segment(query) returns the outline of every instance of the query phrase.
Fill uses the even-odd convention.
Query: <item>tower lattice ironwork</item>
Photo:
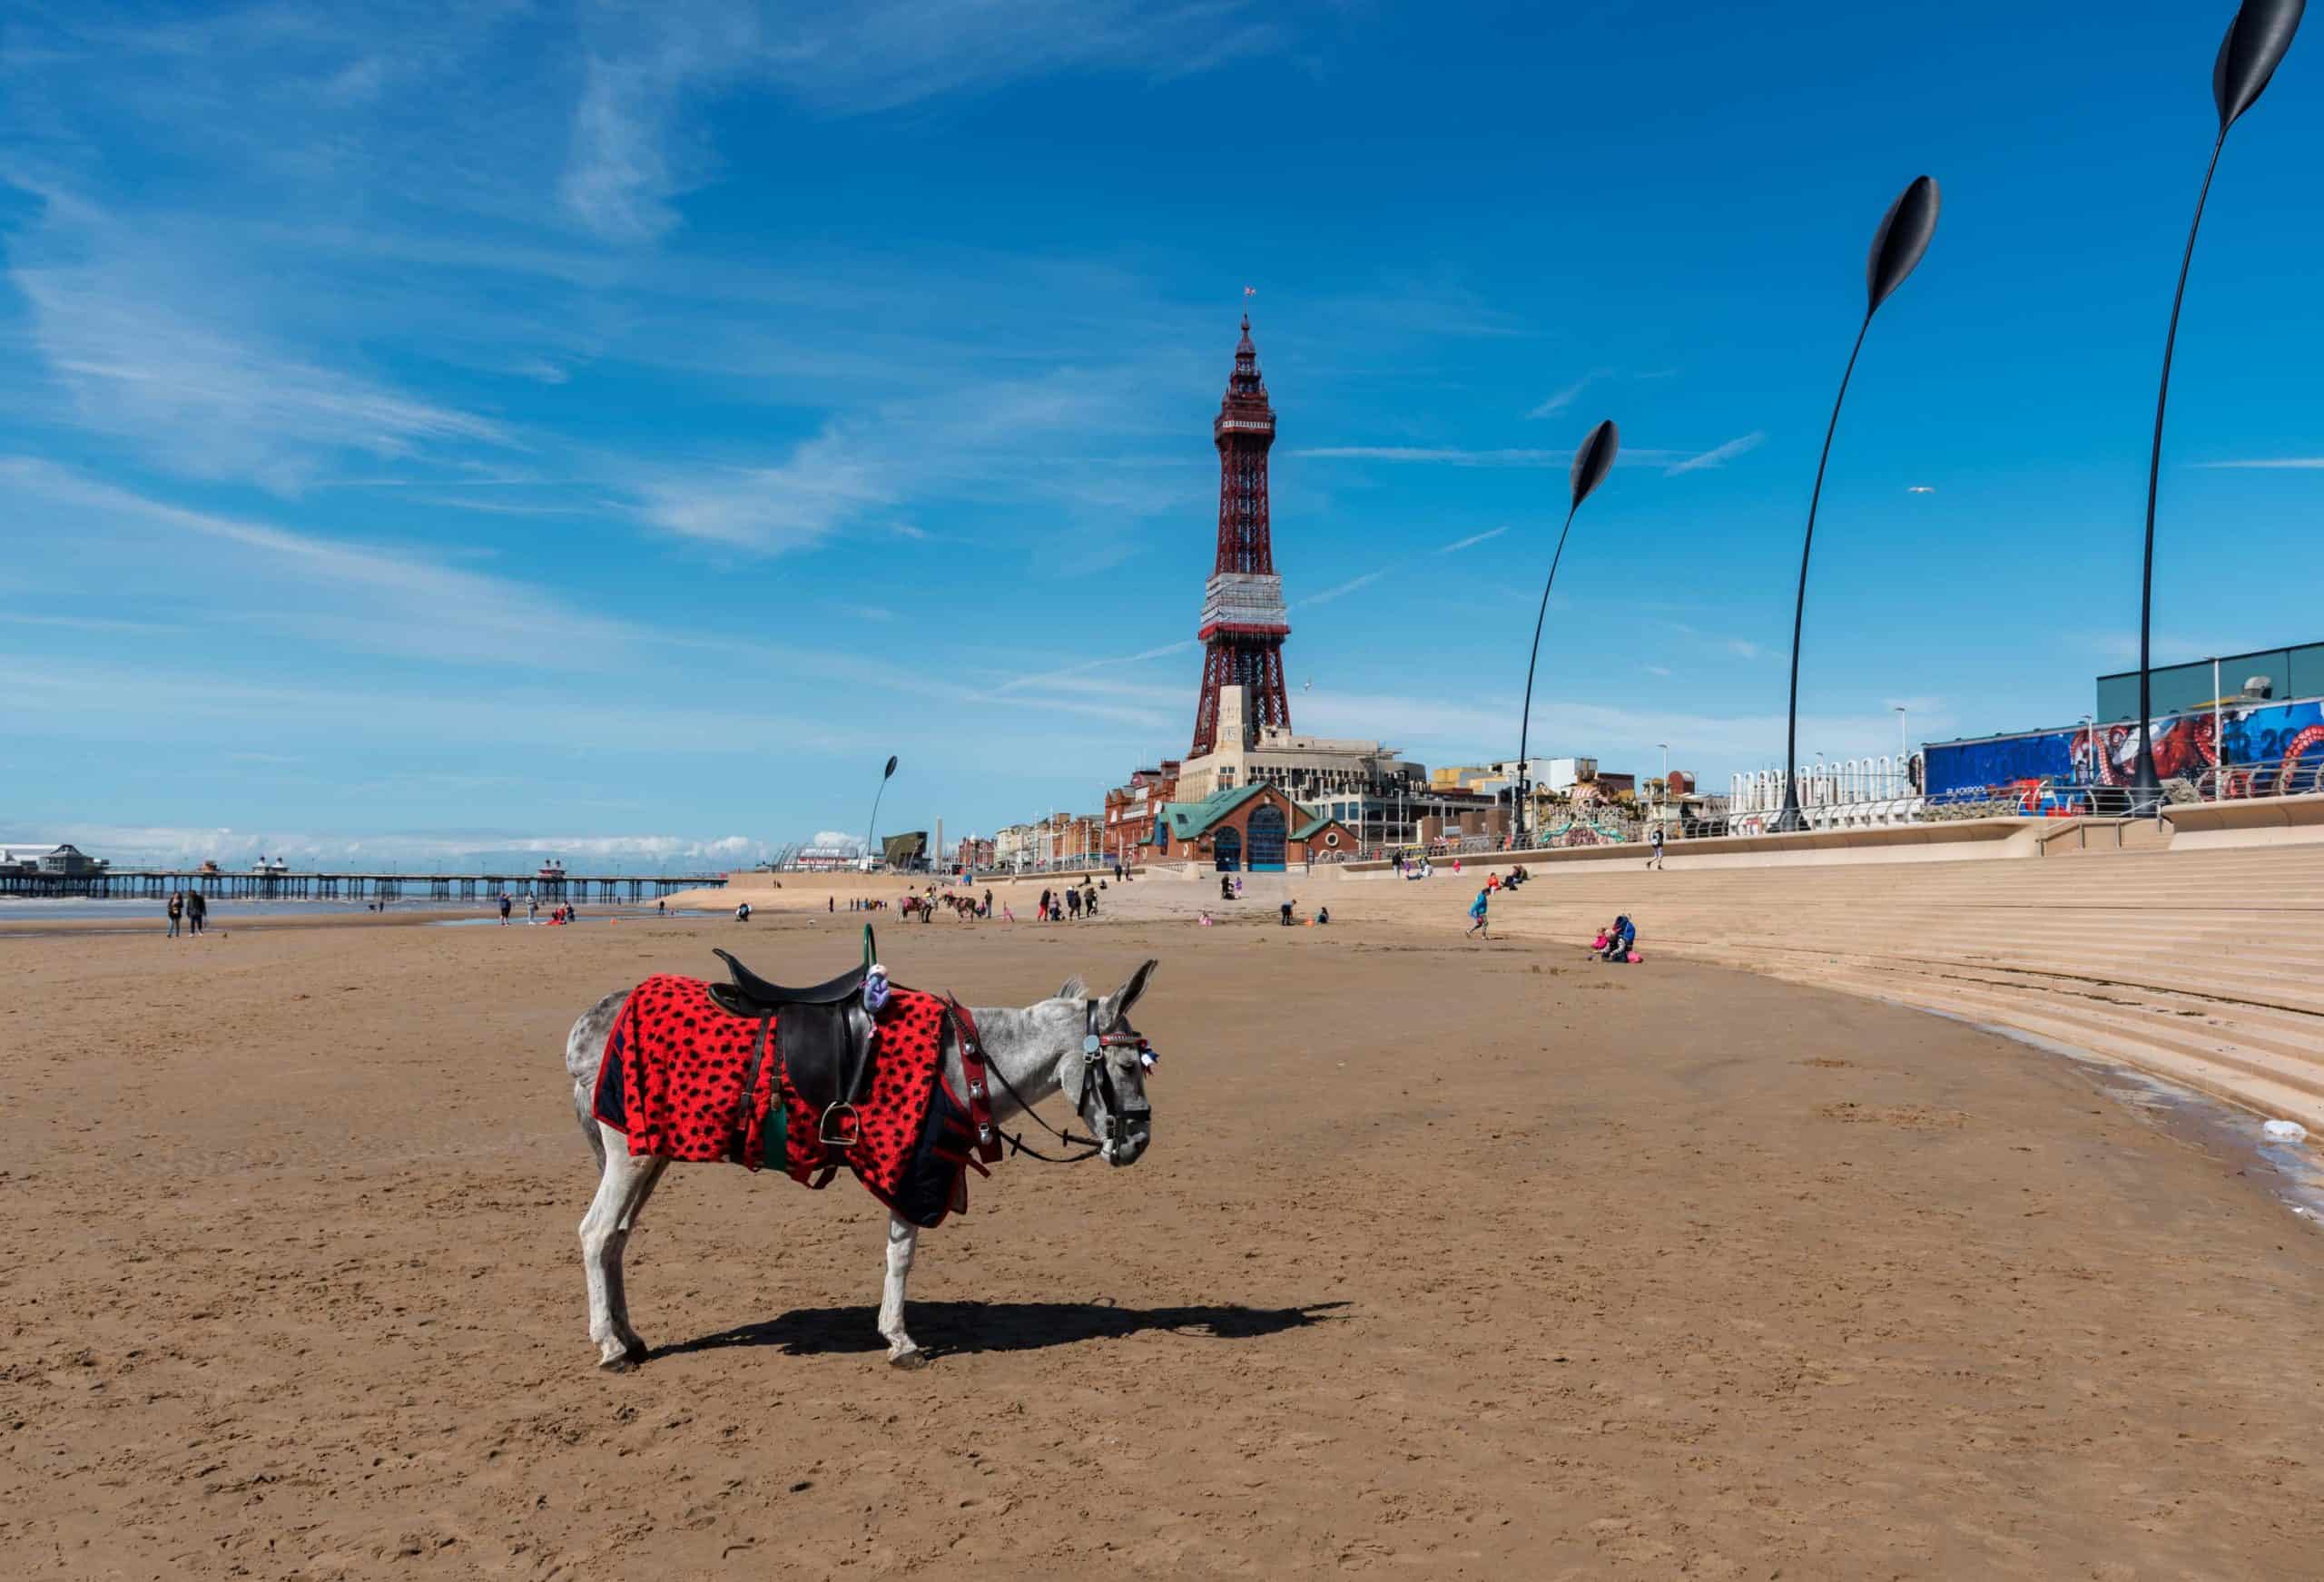
[[[1268,496],[1268,454],[1275,435],[1275,420],[1258,367],[1246,313],[1230,379],[1213,427],[1221,468],[1216,561],[1206,587],[1198,635],[1205,646],[1205,664],[1190,757],[1200,757],[1217,749],[1221,689],[1242,687],[1244,746],[1251,745],[1261,727],[1290,727],[1281,649],[1291,628],[1272,558]]]

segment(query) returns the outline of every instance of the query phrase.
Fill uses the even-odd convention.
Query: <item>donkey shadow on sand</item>
[[[998,1160],[1000,1123],[1029,1115],[1065,1144],[1118,1168],[1136,1163],[1153,1138],[1153,1115],[1146,1086],[1157,1057],[1128,1019],[1157,965],[1147,960],[1112,995],[1094,996],[1076,976],[1053,997],[1026,1007],[962,1007],[891,985],[872,957],[868,929],[864,966],[827,984],[793,991],[763,982],[728,956],[733,985],[661,977],[605,997],[576,1020],[563,1051],[576,1114],[600,1171],[599,1187],[579,1230],[592,1338],[601,1367],[620,1372],[659,1356],[734,1346],[775,1345],[794,1355],[885,1349],[891,1364],[915,1368],[931,1356],[905,1329],[905,1291],[921,1233],[962,1204],[969,1153]],[[881,1298],[872,1331],[861,1331],[862,1309],[803,1310],[654,1352],[631,1324],[623,1272],[624,1249],[650,1195],[673,1158],[789,1161],[792,1174],[843,1158],[891,1209]],[[943,1302],[920,1309],[952,1351],[1026,1350],[1162,1329],[1219,1338],[1256,1338],[1315,1322],[1328,1306],[1273,1310],[1230,1305],[1133,1310],[1098,1303]],[[832,1129],[858,1138],[856,1108],[872,1115],[891,1075],[891,1050],[908,1049],[899,1031],[918,1015],[924,1079],[912,1086],[940,1125],[913,1121],[929,1139],[950,1125],[955,1150],[912,1190],[860,1168],[864,1155],[842,1149],[803,1164],[793,1146],[831,1143]],[[669,1035],[661,1063],[675,1066],[684,1125],[655,1132],[635,1076],[654,1029],[630,1010],[633,991]],[[840,1072],[812,1103],[806,1125],[783,1125],[783,1098],[815,1090],[816,1044],[792,1044],[792,1033],[819,1027]],[[1060,1133],[1030,1112],[1052,1094],[1063,1096],[1071,1118]],[[891,1150],[927,1166],[930,1150],[921,1143]],[[616,1046],[629,1065],[613,1079]]]
[[[913,1319],[929,1355],[1025,1351],[1163,1331],[1195,1339],[1241,1340],[1264,1338],[1331,1321],[1347,1302],[1327,1302],[1290,1308],[1259,1308],[1238,1304],[1205,1304],[1138,1309],[1098,1302],[1069,1302],[957,1301],[917,1303]],[[796,1357],[878,1351],[884,1342],[865,1322],[863,1308],[830,1307],[801,1310],[663,1348],[654,1355],[677,1355],[734,1348],[773,1347]]]

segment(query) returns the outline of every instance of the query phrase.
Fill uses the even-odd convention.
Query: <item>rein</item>
[[[1128,1124],[1104,1061],[1097,1056],[1108,1046],[1136,1046],[1150,1065],[1150,1054],[1143,1037],[1134,1034],[1098,1034],[1095,1028],[1097,1000],[1085,1000],[1085,1032],[1082,1053],[1086,1065],[1085,1078],[1098,1081],[1101,1100],[1107,1111],[1107,1127],[1118,1145],[1122,1141]],[[1024,1113],[1064,1146],[1085,1151],[1062,1158],[1047,1155],[1023,1142],[1021,1134],[998,1133],[1009,1145],[1011,1155],[1022,1153],[1040,1162],[1061,1164],[1079,1163],[1101,1155],[1104,1145],[1095,1138],[1078,1136],[1051,1125],[1015,1088],[996,1065],[990,1072]]]

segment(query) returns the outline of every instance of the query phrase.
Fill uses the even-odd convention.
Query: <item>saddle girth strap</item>
[[[741,1089],[730,1128],[733,1140],[733,1154],[739,1161],[748,1152],[749,1128],[755,1102],[756,1085],[768,1046],[774,1017],[769,1015],[758,1017],[751,1052],[745,1066]],[[777,1090],[770,1096],[769,1112],[775,1112],[781,1102],[778,1082]]]
[[[1000,1140],[992,1114],[987,1061],[972,1015],[955,997],[947,996],[948,1014],[952,1017],[960,1051],[970,1120],[975,1129],[977,1155],[988,1165],[1002,1158]]]

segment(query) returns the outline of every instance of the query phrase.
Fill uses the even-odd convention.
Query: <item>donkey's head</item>
[[[1158,962],[1148,958],[1111,996],[1092,998],[1078,975],[1064,985],[1057,999],[1071,1003],[1078,1028],[1070,1035],[1075,1046],[1060,1059],[1057,1075],[1063,1093],[1099,1145],[1100,1156],[1115,1167],[1134,1164],[1152,1140],[1152,1113],[1146,1085],[1157,1056],[1129,1020],[1129,1011],[1146,989]]]

